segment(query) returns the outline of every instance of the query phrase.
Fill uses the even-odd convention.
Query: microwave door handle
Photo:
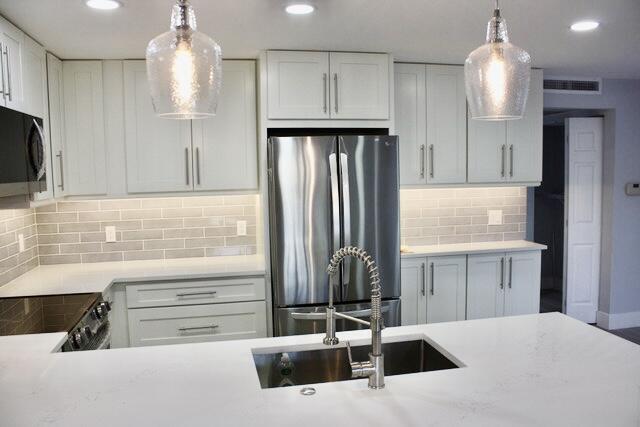
[[[43,132],[41,128],[35,119],[33,119],[33,124],[38,132],[39,138],[39,142],[42,152],[42,157],[41,162],[38,168],[36,179],[38,181],[42,179],[45,174],[46,170],[46,161],[47,155],[45,139]]]
[[[350,206],[350,195],[348,161],[348,154],[340,152],[340,170],[342,186],[343,221],[343,247],[351,246],[351,229]],[[351,261],[350,257],[346,257],[343,261],[343,297],[346,297],[347,290],[350,283],[350,269]]]

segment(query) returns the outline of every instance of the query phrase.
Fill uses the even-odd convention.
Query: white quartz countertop
[[[190,278],[257,275],[265,275],[264,255],[252,255],[250,256],[234,256],[133,261],[94,263],[88,264],[66,264],[39,266],[8,283],[0,288],[0,298],[7,297],[77,293],[104,292],[114,282],[132,282],[156,279],[183,279]]]
[[[524,240],[516,240],[514,241],[484,242],[456,244],[416,246],[411,246],[407,247],[408,251],[404,252],[400,255],[404,258],[430,256],[436,256],[466,254],[489,253],[507,251],[545,250],[548,246],[541,244]]]
[[[24,426],[85,426],[95,422],[102,425],[173,426],[378,426],[637,426],[640,422],[640,346],[557,313],[391,328],[383,331],[383,341],[423,338],[444,349],[464,364],[464,368],[386,377],[386,389],[369,391],[366,379],[313,385],[318,392],[312,396],[301,396],[299,386],[264,390],[260,388],[252,357],[252,349],[322,348],[320,335],[67,353],[48,353],[34,340],[21,348],[21,354],[4,351],[11,337],[0,338],[0,423],[3,427]],[[343,341],[350,339],[354,345],[368,340],[369,331],[337,333]],[[42,339],[51,342],[51,337],[42,334]]]

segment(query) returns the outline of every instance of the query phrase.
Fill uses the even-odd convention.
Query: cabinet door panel
[[[477,254],[479,255],[468,255],[467,278],[467,311],[466,315],[467,319],[475,319],[497,317],[502,316],[504,312],[504,254]]]
[[[47,54],[47,75],[49,114],[49,133],[51,145],[51,150],[52,168],[48,170],[48,175],[51,175],[53,183],[52,185],[54,197],[62,197],[67,195],[67,179],[63,174],[68,169],[65,164],[66,159],[64,113],[63,74],[63,66],[61,61],[51,54]]]
[[[433,184],[445,184],[462,183],[466,182],[467,129],[467,113],[464,74],[464,68],[459,66],[426,65],[426,84],[427,116],[426,120],[427,142],[427,163],[426,172],[427,182]]]
[[[329,54],[325,52],[276,51],[268,51],[267,55],[268,95],[268,119],[324,119],[329,118]]]
[[[468,183],[493,183],[504,182],[506,176],[507,156],[506,125],[504,121],[484,121],[472,119],[469,112],[468,117]]]
[[[101,195],[106,194],[107,185],[106,154],[104,127],[102,72],[102,61],[63,61],[64,81],[63,85],[65,110],[65,143],[66,151],[65,166],[66,182],[69,195]]]
[[[23,74],[22,60],[25,36],[23,32],[0,16],[0,41],[2,44],[3,68],[2,73],[4,81],[4,88],[6,92],[4,99],[6,107],[20,111],[24,111]]]
[[[389,119],[389,59],[387,54],[372,54],[331,52],[330,56],[331,88],[331,117],[338,119]]]
[[[25,40],[22,58],[24,91],[24,107],[23,111],[28,114],[45,119],[45,72],[46,68],[45,59],[45,49],[30,38],[25,36]]]
[[[400,185],[415,185],[426,184],[426,105],[426,70],[424,65],[418,64],[395,64],[394,70],[395,86],[395,104],[396,130],[399,140]]]
[[[540,251],[527,251],[525,252],[516,252],[507,254],[507,271],[505,305],[505,315],[511,315],[532,314],[539,313],[540,303],[540,295],[541,255]]]
[[[195,185],[195,190],[245,190],[256,189],[258,185],[257,168],[256,101],[255,78],[255,61],[223,61],[224,82],[222,86],[219,104],[215,118],[193,122]]]
[[[466,255],[458,256],[429,257],[428,262],[427,291],[427,302],[426,313],[427,323],[432,323],[461,320],[465,320],[466,300]]]
[[[426,258],[406,258],[401,260],[401,325],[412,325],[425,322],[424,316],[425,314],[425,298],[424,294],[426,287],[425,267],[426,262]]]
[[[129,193],[184,191],[192,190],[191,122],[187,120],[171,120],[158,118],[154,112],[147,81],[145,61],[124,61],[125,133],[127,173],[127,189]]]

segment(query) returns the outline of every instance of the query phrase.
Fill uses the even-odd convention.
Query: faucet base
[[[327,337],[323,338],[323,344],[328,345],[336,345],[339,343],[339,339],[338,338],[334,336],[333,337],[325,336]]]

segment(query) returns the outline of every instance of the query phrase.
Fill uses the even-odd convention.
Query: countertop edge
[[[487,242],[424,246],[418,246],[410,247],[411,252],[405,252],[401,253],[401,258],[416,258],[428,256],[441,256],[454,255],[471,254],[492,253],[504,251],[514,252],[536,250],[547,250],[546,245],[524,240],[519,240],[515,241]]]

